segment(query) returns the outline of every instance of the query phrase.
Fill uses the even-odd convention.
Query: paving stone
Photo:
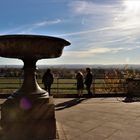
[[[63,124],[63,129],[67,138],[67,140],[119,140],[140,140],[140,132],[139,134],[140,128],[140,103],[138,102],[125,103],[123,102],[123,98],[89,98],[91,99],[84,100],[78,104],[74,105],[69,108],[61,109],[63,110],[56,111],[56,118],[59,122]],[[59,102],[59,104],[64,102],[68,102],[73,99],[57,99],[56,98],[55,103]]]

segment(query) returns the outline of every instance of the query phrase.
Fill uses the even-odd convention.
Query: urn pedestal
[[[47,140],[51,140],[59,138],[58,137],[56,128],[56,124],[54,108],[53,97],[41,97],[34,100],[30,100],[29,98],[23,97],[24,98],[9,99],[5,101],[2,105],[1,114],[2,119],[1,120],[1,125],[3,129],[2,132],[3,134],[1,140],[43,140],[46,138]]]

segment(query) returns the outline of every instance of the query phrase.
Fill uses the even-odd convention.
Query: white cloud
[[[36,23],[35,23],[32,25],[36,28],[44,26],[46,26],[59,23],[62,21],[59,19],[55,19],[57,20],[47,21],[43,21]]]
[[[111,23],[110,25],[119,27],[122,26],[123,26],[124,29],[135,27],[140,27],[140,1],[138,0],[124,0],[117,3],[111,4],[105,4],[104,2],[98,3],[98,4],[93,1],[79,0],[71,2],[70,6],[71,10],[74,15],[85,16],[89,17],[91,24],[94,17],[94,16],[98,17],[102,17],[102,18],[106,17],[110,17],[105,20],[109,23]],[[103,22],[105,22],[104,20]]]
[[[125,47],[111,48],[94,48],[89,50],[90,53],[96,54],[109,53],[118,53],[122,51],[131,51],[136,49],[140,49],[140,46],[135,46],[137,47]]]
[[[36,29],[43,27],[47,27],[47,26],[60,23],[62,21],[59,19],[55,19],[57,20],[47,21],[43,21],[35,23],[34,23],[27,28],[26,30],[22,31],[22,33],[29,33]]]
[[[75,32],[68,33],[64,34],[60,34],[59,36],[72,36],[79,35],[92,33],[97,32],[106,31],[114,29],[116,29],[116,27],[108,27],[110,26],[96,29],[95,28],[93,29],[83,31]]]
[[[136,40],[139,40],[140,32],[139,27],[140,29],[140,1],[136,0],[126,0],[120,1],[117,3],[111,3],[113,4],[101,2],[99,3],[98,4],[91,0],[91,1],[81,0],[79,0],[71,2],[70,7],[73,14],[73,15],[77,16],[81,16],[82,22],[84,16],[84,19],[89,19],[88,26],[87,30],[75,32],[67,33],[60,36],[71,36],[69,37],[77,36],[81,37],[83,42],[87,42],[88,43],[84,43],[83,47],[79,47],[79,51],[84,49],[84,45],[86,44],[87,53],[91,53],[90,51],[94,54],[109,53],[114,53],[122,51],[127,51],[135,49],[138,49],[137,45],[139,45]],[[93,48],[93,46],[101,46],[96,49],[90,50],[90,48]],[[95,21],[95,17],[102,17],[100,18],[103,19],[98,21],[98,19]],[[82,52],[81,56],[85,56],[86,52]],[[121,46],[120,48],[114,49],[115,46]],[[98,25],[98,29],[95,24],[96,23]],[[79,43],[79,46],[81,46],[81,43]]]
[[[119,53],[124,51],[124,52],[126,51],[130,51],[138,49],[140,49],[140,46],[135,46],[137,47],[123,47],[113,48],[101,47],[91,48],[87,50],[84,50],[80,51],[82,50],[76,51],[65,51],[65,54],[64,52],[63,56],[68,57],[72,58],[70,57],[74,56],[76,58],[86,58],[91,57],[97,55],[104,54],[109,55],[107,54],[112,54]]]
[[[89,15],[98,14],[96,13],[101,14],[105,14],[110,12],[110,10],[113,14],[116,10],[116,6],[107,4],[99,4],[95,3],[92,1],[87,1],[77,0],[79,1],[75,1],[71,2],[70,7],[71,7],[73,12],[78,15]]]
[[[123,48],[92,48],[94,49],[90,49],[89,52],[93,54],[99,54],[112,53],[116,53],[123,50]]]
[[[117,14],[114,21],[114,25],[117,26],[115,25],[123,26],[125,30],[126,29],[130,29],[140,27],[140,1],[136,0],[124,0],[122,3],[122,7],[123,7],[119,14]]]
[[[30,24],[22,25],[7,31],[3,32],[3,34],[16,33],[21,34],[22,32],[22,34],[26,33],[30,33],[34,32],[34,30],[39,28],[46,27],[51,25],[58,24],[63,21],[60,19],[56,19],[54,20],[47,20],[34,23]]]
[[[114,28],[118,28],[121,30],[125,29],[130,31],[130,29],[134,29],[135,28],[140,27],[140,1],[138,0],[127,0],[119,1],[118,3],[114,3],[110,4],[111,3],[105,4],[104,2],[98,3],[98,4],[93,1],[79,0],[71,2],[70,7],[73,14],[74,15],[80,16],[84,16],[84,18],[88,19],[88,23],[90,27],[95,26],[94,23],[97,22],[95,23],[101,22],[98,24],[103,26],[100,28],[104,28],[103,24],[104,25],[110,25],[107,27]],[[98,21],[99,17],[103,20],[102,21]],[[137,31],[133,31],[134,33]],[[83,23],[83,20],[82,21]]]

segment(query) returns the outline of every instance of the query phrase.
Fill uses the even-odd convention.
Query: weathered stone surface
[[[53,139],[57,138],[56,129],[56,124],[54,108],[53,100],[50,96],[49,100],[48,98],[39,98],[33,101],[27,100],[27,99],[21,102],[22,99],[20,99],[20,100],[16,98],[16,101],[14,98],[14,101],[11,99],[6,100],[2,105],[1,114],[2,114],[1,119],[2,130],[3,134],[2,136],[2,140],[26,140],[30,139],[37,140],[44,140],[44,138],[49,139]]]

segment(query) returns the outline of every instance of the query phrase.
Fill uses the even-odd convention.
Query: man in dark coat
[[[47,69],[47,70],[43,76],[42,81],[43,85],[44,83],[45,90],[47,90],[49,94],[50,96],[51,94],[50,89],[51,91],[51,86],[53,83],[54,77],[53,79],[53,74],[52,74],[50,69]]]
[[[90,68],[86,68],[86,71],[85,82],[84,82],[86,86],[86,90],[87,90],[89,96],[92,96],[92,92],[90,90],[93,78],[93,76],[91,72],[91,69]]]

